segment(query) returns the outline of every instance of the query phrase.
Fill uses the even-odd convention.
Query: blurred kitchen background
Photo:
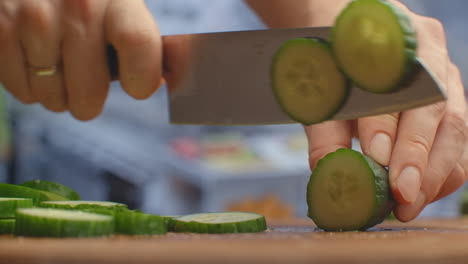
[[[234,210],[253,211],[265,214],[270,219],[280,219],[298,216],[305,217],[307,207],[305,197],[306,186],[310,172],[307,160],[307,143],[302,127],[298,125],[247,127],[177,126],[168,124],[168,118],[165,87],[147,101],[135,101],[127,97],[121,90],[118,83],[113,83],[111,93],[102,116],[91,122],[82,123],[75,120],[68,114],[55,114],[44,111],[41,107],[21,105],[5,93],[0,93],[0,182],[19,183],[32,179],[52,180],[68,185],[77,190],[85,200],[108,200],[126,203],[132,208],[138,208],[151,213],[173,215],[200,212]],[[265,27],[241,0],[208,1],[204,0],[147,0],[147,4],[151,9],[163,35],[187,33],[259,29]],[[464,80],[468,80],[468,35],[464,26],[468,21],[464,11],[468,10],[468,0],[408,0],[403,2],[416,12],[440,19],[446,27],[449,48],[452,58],[462,71]],[[421,217],[453,217],[460,214],[461,195],[464,189],[430,206],[422,213]]]

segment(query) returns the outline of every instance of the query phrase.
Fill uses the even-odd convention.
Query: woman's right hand
[[[162,42],[158,28],[143,0],[0,0],[0,81],[10,93],[22,102],[28,104],[39,103],[49,110],[56,112],[70,111],[73,116],[80,120],[91,120],[100,114],[108,94],[109,84],[111,80],[107,60],[107,46],[112,45],[117,51],[119,63],[120,80],[125,91],[131,96],[137,99],[145,99],[152,95],[162,83]]]

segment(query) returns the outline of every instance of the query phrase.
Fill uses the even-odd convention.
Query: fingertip
[[[76,119],[83,122],[87,122],[91,121],[95,119],[102,113],[103,109],[104,108],[100,107],[98,108],[93,109],[95,110],[87,109],[82,109],[78,111],[76,109],[75,111],[73,110],[70,111],[71,115]]]
[[[424,208],[426,204],[426,197],[424,193],[425,192],[420,192],[417,197],[416,201],[414,203],[408,204],[398,204],[395,208],[394,210],[394,214],[397,219],[402,222],[409,222],[417,218]]]

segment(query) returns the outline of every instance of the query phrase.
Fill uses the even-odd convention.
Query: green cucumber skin
[[[15,219],[0,219],[0,235],[9,235],[14,234],[15,226]]]
[[[56,219],[45,218],[36,216],[25,215],[18,211],[17,215],[14,235],[18,236],[33,237],[46,237],[59,238],[74,237],[78,238],[111,236],[114,232],[115,226],[114,219],[110,217],[108,221],[95,221],[91,222],[87,221],[75,221]]]
[[[0,200],[0,219],[3,218],[13,218],[16,216],[16,212],[17,208],[29,208],[33,206],[33,202],[32,199],[23,199],[19,200],[14,200],[4,201]]]
[[[102,210],[102,212],[105,212],[105,210],[123,210],[127,209],[127,205],[118,203],[114,203],[116,204],[112,206],[106,206],[95,204],[86,204],[86,200],[85,202],[84,200],[82,204],[71,205],[65,204],[59,204],[43,202],[39,203],[39,206],[45,208],[61,209],[68,210]]]
[[[394,208],[395,204],[391,190],[388,178],[388,171],[369,156],[362,155],[365,159],[376,177],[374,177],[375,181],[376,191],[376,203],[377,205],[374,210],[374,217],[371,218],[367,224],[359,230],[364,231],[381,223],[390,215]],[[377,176],[379,175],[386,175],[383,177]]]
[[[168,232],[170,232],[174,231],[174,218],[181,217],[179,216],[163,216],[165,223],[167,227]]]
[[[168,232],[168,227],[166,223],[165,218],[157,215],[146,214],[141,212],[127,210],[119,212],[115,215],[116,227],[116,233],[124,235],[133,235],[144,236],[163,235]]]
[[[332,47],[330,42],[325,39],[317,37],[306,37],[304,38],[299,38],[290,40],[285,42],[274,55],[273,60],[272,66],[270,70],[270,74],[272,77],[272,81],[273,93],[280,107],[290,118],[299,123],[305,125],[311,125],[323,122],[327,120],[332,118],[343,106],[346,102],[349,97],[351,90],[351,82],[338,66],[338,68],[342,74],[345,81],[345,92],[341,102],[334,111],[331,111],[329,116],[327,116],[324,120],[320,121],[313,122],[296,117],[289,114],[289,110],[284,106],[286,105],[282,102],[282,98],[279,95],[278,89],[274,82],[273,78],[276,64],[283,52],[283,50],[287,49],[289,44],[291,44],[297,41],[309,41],[314,44],[318,44],[325,49],[334,57]]]
[[[177,218],[173,218],[173,231],[181,233],[219,234],[232,233],[255,233],[262,232],[267,230],[267,224],[265,219],[262,215],[260,218],[242,222],[226,223],[221,223],[217,224],[213,223],[204,223],[193,221],[182,221]]]
[[[36,179],[38,180],[33,180],[21,183],[20,186],[23,186],[43,191],[51,192],[64,197],[70,200],[81,200],[80,196],[76,191],[71,188],[61,184],[55,182],[40,180]]]
[[[383,222],[390,214],[394,208],[395,204],[391,191],[388,179],[388,171],[372,159],[358,152],[351,149],[346,149],[342,148],[330,153],[318,161],[316,168],[320,167],[322,163],[328,159],[332,159],[336,155],[346,154],[359,155],[368,165],[370,170],[373,172],[374,176],[376,191],[376,201],[373,214],[367,222],[367,223],[361,226],[353,228],[349,230],[335,230],[329,229],[325,226],[316,223],[319,228],[326,231],[365,231],[374,226]],[[310,192],[313,182],[314,173],[312,173],[307,187],[307,201],[309,208],[308,216],[313,220],[315,218],[310,209],[313,203]]]
[[[387,1],[379,0],[353,0],[348,5],[340,14],[336,19],[335,24],[332,28],[330,39],[332,49],[334,48],[336,41],[336,29],[339,22],[346,12],[363,1],[376,1],[381,3],[387,7],[396,17],[397,22],[398,21],[404,36],[406,61],[401,74],[401,79],[397,82],[391,85],[383,91],[379,92],[358,82],[349,75],[343,67],[340,67],[345,75],[358,87],[366,91],[374,93],[392,93],[400,91],[408,81],[410,81],[418,62],[417,59],[417,47],[418,49],[417,35],[414,27],[408,15],[402,9]],[[340,64],[339,58],[336,58],[337,63]]]
[[[43,201],[64,201],[69,199],[53,193],[32,189],[28,187],[21,186],[9,184],[0,183],[0,197],[15,198],[31,198],[33,201],[33,205],[37,205]]]

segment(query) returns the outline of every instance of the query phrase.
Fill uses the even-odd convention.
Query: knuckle
[[[51,29],[54,24],[53,12],[51,7],[47,1],[26,1],[27,4],[23,5],[21,14],[21,18],[23,22],[23,26],[24,26],[32,32],[43,34],[51,30]]]
[[[468,133],[467,124],[463,114],[459,112],[455,111],[447,111],[444,118],[444,123],[449,126],[452,130],[456,132],[457,136],[455,137],[458,138],[463,143],[465,142],[468,135]]]
[[[135,49],[144,48],[150,46],[155,45],[156,41],[155,35],[153,30],[137,30],[133,31],[128,30],[124,31],[120,31],[116,33],[115,40],[116,45],[117,45],[124,49]]]
[[[445,30],[443,25],[442,22],[437,19],[429,17],[427,17],[426,20],[428,30],[435,36],[442,39],[445,39]]]
[[[0,47],[4,47],[6,44],[7,43],[11,41],[13,29],[11,23],[4,21],[0,16]]]
[[[65,10],[66,8],[70,21],[78,20],[80,24],[87,26],[91,25],[95,18],[97,17],[95,13],[96,9],[96,3],[99,1],[89,0],[67,0],[69,1],[64,1],[65,5]]]
[[[438,118],[442,117],[445,112],[446,112],[447,104],[444,100],[443,102],[440,102],[427,106],[428,114],[431,116]]]
[[[412,149],[418,153],[423,153],[421,154],[427,155],[430,153],[431,143],[427,135],[419,133],[414,133],[409,136],[408,141],[408,147]]]

